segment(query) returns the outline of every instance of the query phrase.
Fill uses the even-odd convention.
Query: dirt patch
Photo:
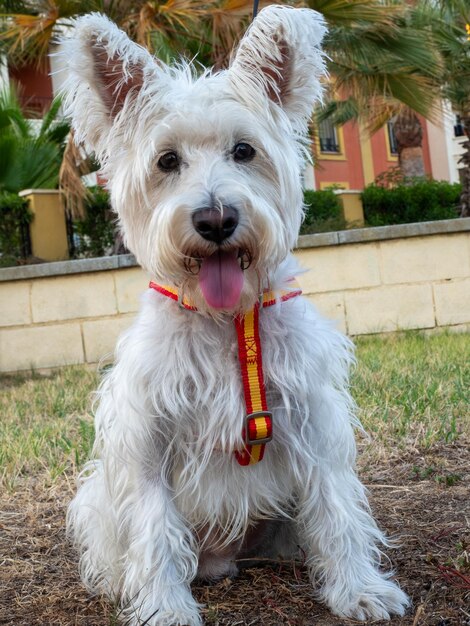
[[[400,541],[399,548],[387,551],[400,583],[412,597],[413,606],[406,617],[392,619],[392,626],[470,626],[470,503],[468,486],[470,475],[470,451],[461,440],[458,444],[436,447],[425,452],[408,448],[390,455],[386,461],[369,466],[366,453],[361,462],[361,475],[369,488],[372,507],[381,527]],[[46,491],[40,481],[25,481],[14,493],[1,495],[0,534],[0,624],[16,626],[108,626],[116,623],[117,609],[101,598],[91,598],[78,580],[76,556],[64,537],[65,508],[72,492],[64,479]],[[357,622],[335,617],[324,607],[313,600],[305,568],[290,564],[250,569],[233,581],[227,579],[211,585],[194,586],[195,597],[206,605],[204,611],[206,623],[215,626],[281,625],[300,626],[346,626]]]

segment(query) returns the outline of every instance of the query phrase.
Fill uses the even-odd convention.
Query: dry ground
[[[387,551],[400,583],[414,601],[406,617],[393,619],[390,626],[470,626],[470,361],[470,335],[428,336],[410,332],[404,335],[358,339],[358,367],[353,377],[353,391],[366,430],[372,433],[372,443],[360,439],[360,476],[369,488],[371,504],[381,527],[400,542],[399,548]],[[74,490],[74,475],[90,453],[93,432],[89,395],[99,381],[96,373],[82,368],[64,368],[45,378],[37,376],[0,377],[0,626],[115,626],[118,610],[101,598],[90,598],[77,577],[77,558],[64,536],[65,510]],[[304,567],[288,563],[247,570],[237,579],[193,587],[203,608],[207,626],[287,625],[292,626],[349,626],[355,622],[332,616],[325,607],[314,601]]]
[[[400,538],[400,548],[388,551],[402,587],[412,596],[413,606],[406,617],[392,619],[393,626],[470,626],[470,503],[468,485],[470,474],[470,452],[467,443],[460,438],[458,443],[436,446],[424,452],[411,449],[368,466],[369,455],[366,450],[361,462],[361,473],[370,490],[372,506],[381,526],[391,535]],[[42,481],[26,482],[11,493],[3,493],[1,500],[0,541],[1,566],[0,573],[0,624],[16,626],[108,626],[115,623],[116,609],[100,598],[91,599],[81,585],[77,575],[76,557],[64,538],[64,512],[72,487],[61,478],[45,491]],[[247,570],[236,580],[224,580],[212,585],[195,586],[194,590],[199,600],[205,604],[204,614],[207,624],[225,626],[247,625],[346,626],[355,622],[332,616],[324,607],[313,600],[305,570],[300,566],[284,564]]]

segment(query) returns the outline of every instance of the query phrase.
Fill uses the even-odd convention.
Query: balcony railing
[[[337,142],[335,138],[321,138],[321,136],[319,140],[320,142],[320,149],[322,153],[333,153],[340,154],[340,147]]]

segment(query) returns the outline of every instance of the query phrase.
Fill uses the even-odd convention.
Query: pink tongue
[[[236,252],[227,252],[219,251],[204,259],[202,263],[199,275],[199,283],[204,297],[207,303],[210,307],[221,309],[227,309],[234,308],[238,303],[243,286],[244,279],[242,271],[239,264]]]

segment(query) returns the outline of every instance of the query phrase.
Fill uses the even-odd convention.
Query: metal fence
[[[0,208],[0,267],[12,266],[28,262],[32,256],[32,246],[29,226],[31,219],[31,215],[26,207],[10,207],[1,205]]]

